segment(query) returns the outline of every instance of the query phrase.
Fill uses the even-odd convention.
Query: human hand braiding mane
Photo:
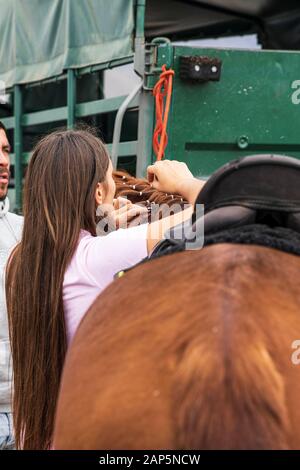
[[[138,178],[131,176],[126,170],[116,170],[113,172],[113,176],[116,186],[116,197],[127,197],[132,203],[146,206],[149,210],[149,219],[151,215],[150,210],[152,204],[165,204],[169,206],[173,206],[178,211],[183,208],[187,201],[178,194],[171,194],[159,191],[152,187],[148,180],[145,178]]]

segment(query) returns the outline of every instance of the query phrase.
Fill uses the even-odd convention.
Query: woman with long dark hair
[[[82,130],[56,131],[43,138],[35,148],[27,170],[24,191],[24,225],[22,239],[12,254],[7,267],[6,288],[14,378],[13,414],[17,449],[49,449],[51,445],[55,410],[62,369],[68,344],[71,340],[80,321],[97,296],[112,280],[117,271],[132,266],[146,256],[153,248],[166,229],[182,220],[182,214],[177,214],[153,223],[126,229],[118,229],[105,236],[96,236],[96,209],[114,201],[115,185],[112,176],[112,166],[104,144],[90,132]],[[183,163],[166,161],[150,167],[148,172],[154,187],[181,194],[192,204],[203,183],[195,179]],[[129,205],[119,210],[118,216],[125,215],[130,218],[137,208]],[[184,211],[184,218],[189,217],[190,211]],[[153,238],[153,230],[160,235]]]

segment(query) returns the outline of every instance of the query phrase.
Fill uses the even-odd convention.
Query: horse
[[[220,244],[207,247],[197,252],[184,252],[160,258],[136,267],[114,282],[100,295],[83,320],[67,355],[58,405],[54,437],[54,448],[60,449],[295,449],[300,447],[300,410],[298,404],[300,389],[300,369],[291,362],[291,345],[300,333],[300,293],[298,283],[300,264],[299,257],[264,247]]]
[[[300,410],[298,404],[300,389],[300,368],[292,359],[293,345],[300,332],[300,291],[298,285],[300,256],[266,246],[222,242],[206,246],[200,250],[175,252],[140,264],[112,283],[96,300],[85,316],[67,354],[57,408],[54,433],[54,448],[59,449],[172,449],[300,449]]]

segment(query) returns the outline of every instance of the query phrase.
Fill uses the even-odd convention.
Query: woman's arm
[[[200,191],[204,185],[206,181],[194,178],[192,174],[185,163],[176,161],[163,160],[157,162],[153,165],[149,166],[147,170],[148,178],[154,188],[158,190],[179,194],[189,202],[190,207],[180,212],[149,224],[147,235],[147,250],[150,254],[155,246],[163,237],[165,232],[174,226],[184,222],[190,218],[193,212],[193,207],[196,199]]]
[[[163,219],[148,224],[147,237],[147,251],[149,255],[153,250],[157,244],[159,242],[163,239],[165,232],[174,226],[184,222],[190,218],[193,212],[193,208],[192,206],[180,212],[173,215],[162,218]]]

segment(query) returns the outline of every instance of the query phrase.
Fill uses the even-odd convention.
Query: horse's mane
[[[116,170],[113,172],[113,176],[116,186],[116,197],[126,197],[133,203],[148,207],[151,207],[151,204],[156,204],[161,205],[163,204],[174,207],[174,212],[184,209],[184,205],[188,202],[178,194],[171,194],[156,190],[151,185],[146,178],[137,178],[130,175],[127,171],[121,170]],[[161,218],[159,214],[157,218]]]

